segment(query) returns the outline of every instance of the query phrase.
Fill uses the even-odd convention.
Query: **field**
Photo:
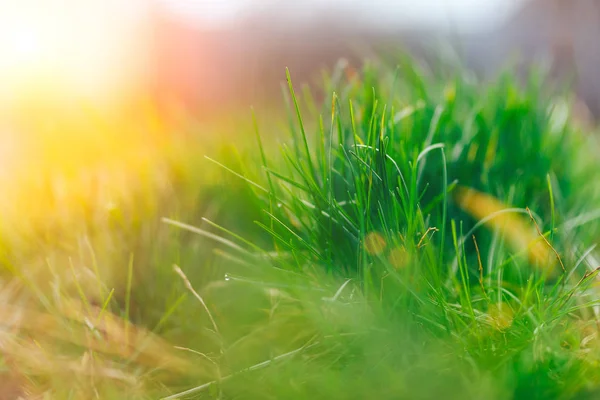
[[[428,398],[465,399],[595,398],[600,395],[600,330],[597,246],[600,232],[600,192],[595,129],[579,117],[572,94],[555,86],[538,70],[519,80],[510,70],[490,81],[481,81],[460,66],[423,64],[401,56],[393,62],[373,61],[359,67],[340,62],[319,84],[295,86],[289,70],[280,106],[223,113],[207,123],[188,111],[162,111],[143,100],[121,113],[40,103],[15,112],[11,122],[29,135],[11,139],[11,171],[0,175],[4,189],[0,202],[1,325],[0,340],[0,398],[56,399],[301,399]]]

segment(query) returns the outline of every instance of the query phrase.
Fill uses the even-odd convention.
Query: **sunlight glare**
[[[88,97],[100,96],[122,89],[124,85],[130,85],[141,68],[139,60],[144,58],[142,28],[146,1],[136,0],[125,6],[113,0],[76,2],[51,0],[43,2],[25,0],[6,2],[0,1],[0,83],[4,88],[0,98],[0,104],[12,101],[26,95],[31,96],[35,92],[51,89],[58,92],[65,91]]]

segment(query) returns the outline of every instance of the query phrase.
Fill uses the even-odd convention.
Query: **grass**
[[[537,72],[522,81],[507,72],[492,82],[479,82],[463,69],[449,66],[430,68],[400,58],[395,69],[386,63],[368,63],[359,72],[341,62],[320,87],[297,89],[287,71],[287,118],[269,120],[257,110],[254,124],[249,116],[235,146],[201,135],[213,131],[186,119],[175,124],[160,123],[153,112],[139,114],[140,120],[117,126],[75,126],[77,130],[135,132],[151,120],[159,139],[130,142],[126,149],[144,148],[144,157],[121,154],[108,167],[101,161],[84,176],[70,175],[67,167],[21,187],[25,198],[3,214],[0,256],[4,270],[1,354],[0,395],[11,392],[34,398],[348,398],[595,398],[599,392],[596,246],[598,234],[597,142],[570,116],[570,94],[557,94]],[[86,186],[91,177],[100,177],[93,191]],[[165,130],[181,132],[166,139],[158,133]],[[39,205],[38,198],[52,198],[51,204]],[[30,221],[33,209],[43,217]]]

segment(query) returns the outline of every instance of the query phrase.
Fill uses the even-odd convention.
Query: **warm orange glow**
[[[13,0],[0,2],[0,122],[0,183],[11,194],[1,201],[4,215],[12,208],[16,217],[25,218],[41,206],[40,215],[46,215],[51,202],[47,201],[48,188],[56,186],[57,177],[64,180],[70,191],[83,192],[92,184],[90,176],[118,169],[120,177],[124,167],[129,171],[139,166],[149,147],[148,135],[155,137],[157,128],[148,126],[149,115],[156,119],[156,112],[137,105],[134,117],[124,106],[141,97],[140,89],[145,83],[149,54],[149,0]]]
[[[145,57],[143,44],[142,29],[147,15],[145,2],[138,0],[119,2],[114,0],[98,1],[19,0],[0,3],[0,83],[3,87],[0,102],[5,105],[35,94],[66,91],[89,98],[96,98],[113,94],[131,85],[140,72]]]

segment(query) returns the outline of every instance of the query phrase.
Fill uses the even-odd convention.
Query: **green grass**
[[[250,115],[234,146],[202,136],[198,127],[160,147],[122,186],[114,186],[111,174],[100,187],[112,192],[110,210],[98,193],[83,198],[84,210],[60,203],[49,212],[57,221],[45,231],[25,221],[26,211],[14,211],[2,226],[2,265],[6,267],[4,296],[9,306],[1,320],[12,328],[3,333],[0,349],[4,362],[0,375],[33,393],[58,398],[304,398],[595,398],[600,391],[596,269],[599,194],[595,138],[591,132],[583,132],[569,114],[572,97],[554,92],[538,73],[521,82],[508,72],[492,82],[479,82],[466,71],[446,65],[432,69],[401,59],[397,68],[381,63],[368,63],[356,74],[341,62],[321,87],[296,89],[288,72],[288,120],[256,112],[254,124]]]

